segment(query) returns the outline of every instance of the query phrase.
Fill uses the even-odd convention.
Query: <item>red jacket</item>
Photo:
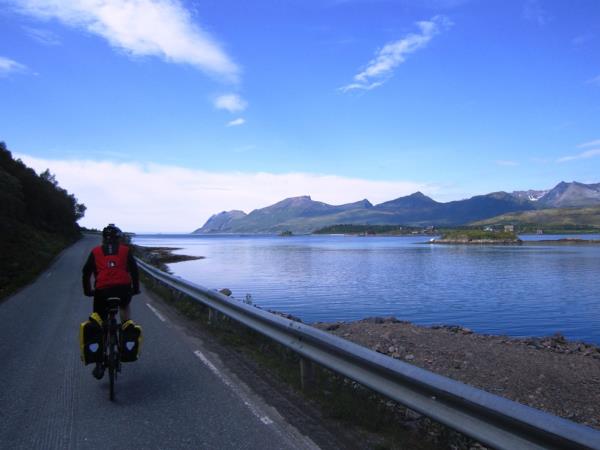
[[[91,251],[94,257],[96,269],[95,278],[95,289],[103,289],[118,286],[131,286],[132,280],[131,276],[128,270],[128,261],[129,249],[126,245],[120,244],[117,253],[113,255],[105,255],[101,246],[96,247]]]

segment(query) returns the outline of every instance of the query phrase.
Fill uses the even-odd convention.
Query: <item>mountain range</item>
[[[310,196],[304,196],[288,198],[267,207],[254,210],[248,214],[239,210],[225,211],[211,216],[205,224],[193,233],[275,233],[289,230],[295,233],[309,233],[323,227],[338,224],[396,225],[419,226],[457,226],[494,217],[503,214],[540,209],[555,208],[583,207],[600,205],[600,184],[587,184],[576,182],[561,182],[552,189],[508,192],[497,192],[444,203],[438,202],[419,192],[375,205],[371,204],[367,199],[343,205],[332,205],[312,200]]]

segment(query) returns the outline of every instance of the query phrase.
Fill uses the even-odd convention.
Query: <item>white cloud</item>
[[[239,126],[245,124],[245,119],[240,117],[240,118],[235,119],[227,123],[227,126],[230,127],[235,126]]]
[[[579,148],[596,147],[600,147],[600,139],[592,141],[584,143],[583,143],[577,146]]]
[[[235,94],[226,94],[218,97],[214,100],[214,105],[217,109],[221,109],[226,110],[231,113],[240,112],[247,108],[247,102],[240,97],[239,95]]]
[[[179,0],[13,0],[19,12],[42,19],[56,19],[67,25],[84,29],[91,33],[102,36],[113,46],[135,56],[158,56],[170,62],[190,64],[204,71],[234,81],[238,78],[239,69],[236,65],[222,49],[215,39],[193,22],[191,15]]]
[[[0,56],[0,76],[7,75],[11,73],[28,71],[26,66],[8,58]]]
[[[584,159],[588,159],[593,157],[600,156],[600,148],[596,149],[594,149],[588,150],[578,154],[562,157],[557,160],[557,162],[566,162],[576,160]]]
[[[31,38],[40,43],[44,45],[51,46],[55,46],[61,44],[60,38],[56,34],[51,31],[43,29],[32,27],[24,26],[23,29]]]
[[[495,164],[502,166],[518,166],[519,164],[518,162],[510,160],[497,160],[496,159]]]
[[[247,212],[270,205],[287,197],[303,195],[311,195],[313,199],[333,204],[341,204],[356,201],[366,197],[373,203],[379,203],[421,190],[432,195],[437,191],[434,186],[406,181],[377,181],[328,175],[300,173],[274,174],[270,173],[212,172],[165,165],[83,160],[48,160],[17,154],[25,163],[39,172],[48,168],[55,174],[60,185],[73,194],[88,207],[81,225],[99,228],[113,221],[127,231],[142,232],[162,231],[189,232],[201,226],[213,214],[224,210],[241,209]]]
[[[416,23],[421,32],[417,33],[412,33],[401,39],[387,44],[377,52],[375,57],[368,64],[364,70],[354,76],[354,82],[340,88],[341,92],[346,92],[358,89],[369,90],[382,85],[387,79],[391,77],[394,69],[405,61],[407,55],[425,47],[434,36],[447,29],[452,26],[452,22],[448,18],[438,15],[427,21],[421,21]]]

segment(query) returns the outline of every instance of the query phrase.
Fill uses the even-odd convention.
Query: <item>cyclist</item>
[[[100,316],[102,320],[106,320],[108,315],[106,300],[110,297],[116,297],[120,298],[119,312],[122,323],[124,324],[131,319],[130,308],[131,297],[140,293],[138,267],[129,247],[121,243],[122,233],[120,229],[113,224],[109,224],[102,232],[103,243],[92,250],[82,270],[82,280],[84,295],[94,297],[93,310]],[[102,363],[96,363],[93,373],[94,377],[101,379],[105,370]],[[91,281],[92,273],[94,277],[94,287],[92,290]]]

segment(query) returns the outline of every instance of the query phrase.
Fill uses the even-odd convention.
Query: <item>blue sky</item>
[[[0,0],[0,136],[13,152],[40,171],[49,166],[60,182],[90,208],[83,225],[97,226],[116,220],[137,231],[185,231],[199,227],[210,214],[225,209],[249,209],[265,206],[286,196],[308,194],[315,199],[337,204],[367,198],[376,203],[420,190],[441,202],[494,191],[552,187],[560,181],[600,182],[600,2],[593,0],[422,0],[295,0],[279,1],[73,0]],[[171,203],[168,209],[158,204],[157,197]]]

